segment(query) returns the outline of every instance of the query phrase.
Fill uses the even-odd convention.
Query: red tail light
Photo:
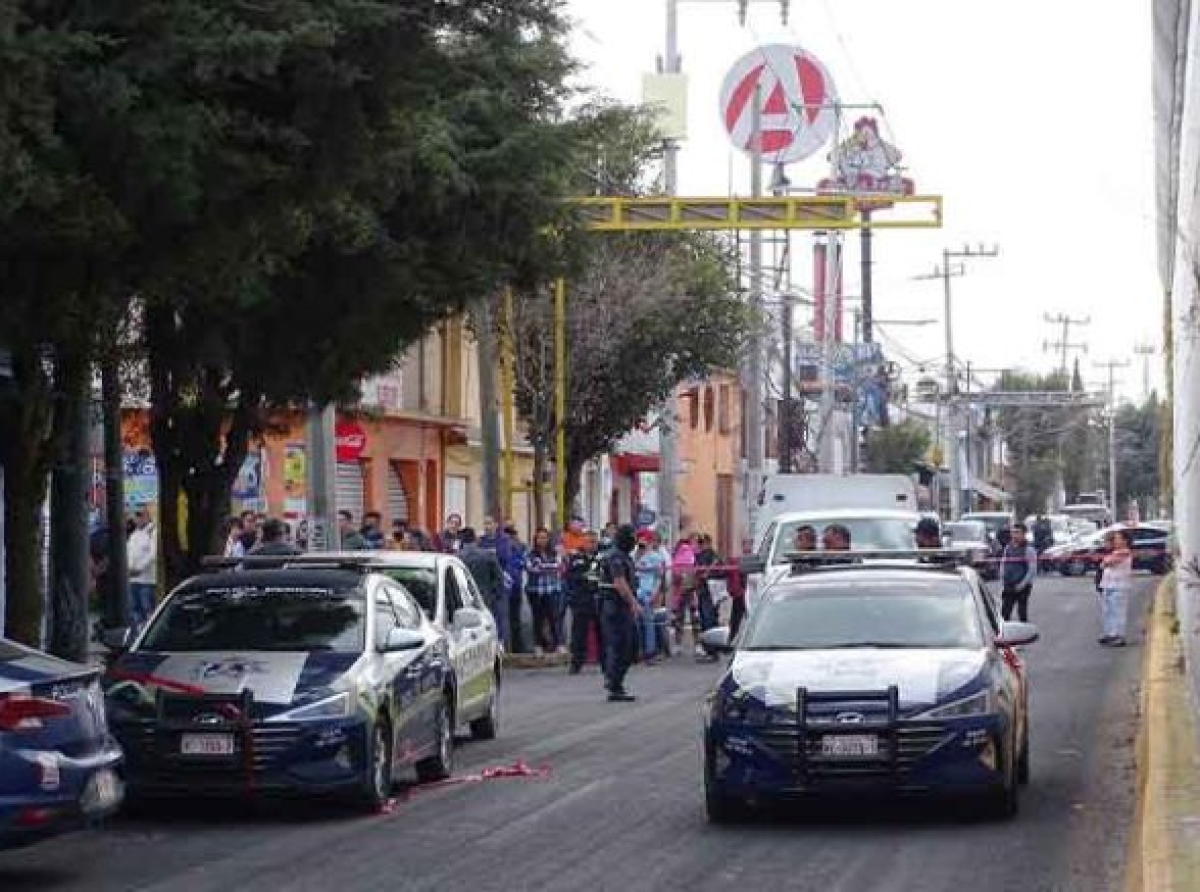
[[[11,694],[0,698],[0,732],[19,732],[40,730],[48,719],[59,718],[70,715],[70,708],[66,704],[53,700],[21,694]]]

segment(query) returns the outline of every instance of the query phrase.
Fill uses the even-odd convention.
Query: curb
[[[1200,889],[1200,752],[1198,748],[1195,721],[1187,691],[1183,655],[1174,603],[1174,576],[1164,581],[1155,594],[1148,630],[1141,700],[1142,718],[1137,747],[1137,809],[1130,840],[1130,854],[1126,875],[1127,892],[1182,892]]]

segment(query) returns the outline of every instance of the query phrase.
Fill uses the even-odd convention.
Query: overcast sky
[[[1132,353],[1135,342],[1160,345],[1161,296],[1154,267],[1152,117],[1150,95],[1150,4],[1144,0],[970,0],[791,0],[791,25],[782,26],[777,2],[755,2],[744,29],[738,26],[735,0],[685,0],[681,6],[680,48],[689,82],[689,135],[680,159],[680,194],[746,194],[749,190],[749,159],[731,149],[718,114],[718,95],[724,74],[738,57],[762,43],[798,43],[826,63],[843,103],[879,102],[884,109],[885,136],[900,148],[918,191],[945,196],[945,227],[939,231],[892,231],[876,238],[876,316],[881,319],[937,318],[935,327],[880,327],[892,359],[941,362],[943,343],[941,284],[911,280],[939,264],[943,247],[998,244],[999,259],[968,261],[967,276],[954,281],[955,353],[983,369],[1015,366],[1048,371],[1058,363],[1042,347],[1060,335],[1042,320],[1045,313],[1092,318],[1070,340],[1088,343],[1084,379],[1099,382],[1105,374],[1092,363],[1114,357],[1134,362],[1122,375],[1127,394],[1140,395],[1143,361]],[[664,0],[568,0],[576,25],[573,48],[588,67],[583,80],[616,99],[640,101],[642,73],[652,70],[665,41]],[[810,185],[824,173],[825,151],[788,171],[794,185]],[[857,238],[851,237],[846,274],[847,292],[858,294]],[[806,249],[794,276],[804,286],[812,281]],[[1162,380],[1157,350],[1151,375]]]

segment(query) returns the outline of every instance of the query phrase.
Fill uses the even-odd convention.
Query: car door
[[[417,650],[406,652],[411,658],[403,669],[404,683],[415,691],[415,707],[411,718],[413,750],[424,753],[431,752],[439,743],[437,732],[437,711],[441,706],[442,694],[447,666],[441,635],[424,617],[420,605],[398,585],[389,582],[386,587],[392,603],[398,627],[421,634],[426,638],[426,644]]]
[[[756,556],[766,564],[766,572],[748,574],[746,578],[746,595],[747,611],[752,610],[765,586],[765,581],[770,572],[770,563],[774,550],[775,541],[779,525],[776,521],[772,521],[766,529],[756,551]]]
[[[1027,698],[1025,665],[1020,655],[1014,648],[996,646],[995,639],[1001,634],[1002,620],[994,597],[985,586],[977,582],[972,584],[976,592],[985,631],[990,650],[989,659],[993,661],[995,671],[999,674],[998,680],[1002,697],[1011,704],[1014,717],[1018,724],[1018,732],[1023,733]]]
[[[477,612],[482,618],[482,625],[467,630],[467,657],[464,663],[464,673],[460,681],[470,716],[477,716],[485,712],[492,696],[495,680],[493,669],[499,657],[499,649],[497,627],[494,618],[484,602],[482,595],[470,574],[462,565],[456,562],[452,566],[462,597],[463,605]]]
[[[468,683],[471,673],[472,647],[475,640],[470,630],[459,627],[453,620],[460,609],[466,605],[463,586],[452,562],[446,561],[438,569],[442,593],[441,603],[444,611],[444,631],[447,637],[450,661],[455,680],[457,693],[456,715],[461,719],[469,718],[470,708]]]
[[[413,721],[417,708],[417,689],[405,672],[410,655],[405,653],[388,653],[382,650],[391,631],[399,625],[389,591],[385,583],[381,580],[376,583],[370,598],[373,621],[371,649],[373,654],[372,695],[380,710],[386,708],[393,724],[393,761],[405,761],[413,749]]]

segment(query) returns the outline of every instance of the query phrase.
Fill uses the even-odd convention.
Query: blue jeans
[[[1123,588],[1106,588],[1101,591],[1102,611],[1102,632],[1105,637],[1124,637],[1126,633],[1128,592]]]
[[[488,606],[496,622],[498,638],[506,650],[511,649],[510,620],[510,600],[509,593],[505,590],[498,593]]]
[[[140,626],[149,618],[153,611],[156,586],[151,583],[145,583],[131,582],[129,586],[131,621],[134,626]]]
[[[642,613],[638,622],[640,634],[642,638],[642,652],[643,658],[649,658],[655,655],[657,648],[657,632],[651,604],[652,598],[648,595],[644,596],[639,593],[638,600],[642,609]]]

